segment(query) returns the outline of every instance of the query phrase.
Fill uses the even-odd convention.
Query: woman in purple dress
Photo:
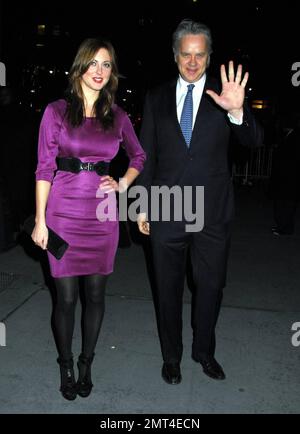
[[[103,317],[105,288],[108,275],[112,272],[118,243],[118,220],[115,194],[130,185],[142,170],[145,156],[127,114],[113,102],[118,83],[118,74],[114,49],[109,42],[96,39],[87,39],[80,46],[70,71],[69,78],[70,84],[66,99],[57,100],[46,107],[40,126],[38,153],[38,164],[36,172],[36,224],[32,234],[33,241],[42,248],[46,249],[48,238],[47,225],[68,242],[69,247],[60,260],[48,253],[51,273],[55,281],[57,293],[57,302],[54,309],[55,334],[59,356],[57,360],[60,366],[62,395],[69,400],[75,399],[77,394],[83,397],[89,396],[93,385],[91,378],[91,365]],[[78,278],[84,275],[85,307],[83,314],[83,324],[82,351],[78,360],[79,378],[75,381],[73,366],[72,343],[75,312],[79,291]],[[125,147],[129,160],[128,169],[119,183],[108,175],[109,162],[117,155],[120,144]],[[108,219],[103,210],[108,207],[111,211]]]

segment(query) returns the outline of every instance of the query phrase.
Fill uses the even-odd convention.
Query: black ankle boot
[[[64,398],[68,400],[73,400],[75,399],[77,395],[76,384],[74,375],[73,362],[73,358],[67,359],[63,359],[59,357],[57,361],[60,366],[61,381],[61,385],[60,390]]]
[[[79,396],[84,397],[88,397],[90,394],[93,386],[91,378],[91,364],[93,360],[94,356],[94,352],[91,357],[87,357],[82,354],[80,354],[77,364],[79,372],[79,375],[77,383],[77,392]]]

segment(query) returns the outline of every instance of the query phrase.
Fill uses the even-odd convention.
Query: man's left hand
[[[222,90],[220,95],[211,90],[207,90],[206,93],[210,95],[217,104],[237,119],[241,117],[243,113],[243,106],[245,95],[245,88],[249,77],[249,73],[247,71],[242,78],[242,65],[238,65],[236,76],[234,70],[234,65],[233,61],[229,61],[228,76],[226,72],[225,65],[221,65],[221,72]]]

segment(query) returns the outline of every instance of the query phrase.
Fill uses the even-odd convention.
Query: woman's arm
[[[35,226],[31,236],[36,245],[40,247],[45,250],[47,246],[48,238],[48,230],[46,224],[46,217],[45,219],[46,207],[48,198],[51,186],[50,182],[43,180],[37,180],[36,183],[36,211]]]
[[[122,132],[123,145],[125,149],[127,155],[129,159],[129,163],[128,168],[126,172],[122,178],[118,182],[109,176],[105,176],[101,178],[100,188],[105,190],[107,193],[113,191],[117,191],[121,193],[127,190],[143,169],[145,158],[146,160],[146,155],[140,144],[128,115],[124,113],[123,117]]]
[[[58,137],[62,122],[61,117],[59,114],[59,102],[55,102],[48,105],[46,108],[42,118],[39,131],[38,154],[38,162],[36,172],[36,215],[35,222],[36,224],[32,233],[32,239],[41,248],[46,249],[48,240],[48,230],[46,226],[46,219],[45,217],[46,209],[49,193],[56,168],[57,170],[56,158],[58,154]]]
[[[136,169],[130,166],[124,175],[120,180],[119,185],[119,192],[123,192],[124,191],[132,184],[139,174],[140,172]]]

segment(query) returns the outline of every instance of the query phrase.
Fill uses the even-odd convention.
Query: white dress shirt
[[[188,90],[187,86],[192,83],[185,81],[180,75],[177,82],[176,93],[176,98],[177,112],[178,122],[180,123],[181,116],[183,108],[184,102]],[[196,117],[202,96],[205,83],[206,79],[206,73],[198,81],[193,83],[195,86],[192,93],[193,95],[193,118],[192,127],[194,127]]]
[[[177,117],[180,125],[180,121],[182,112],[185,98],[188,90],[188,85],[192,83],[186,81],[179,75],[177,82],[176,91],[176,95]],[[206,79],[206,74],[204,74],[199,80],[193,83],[195,86],[193,89],[193,118],[192,127],[194,127],[195,121],[201,100],[203,93],[204,88]],[[237,119],[228,113],[229,120],[233,123],[238,125],[242,125],[242,119]]]

